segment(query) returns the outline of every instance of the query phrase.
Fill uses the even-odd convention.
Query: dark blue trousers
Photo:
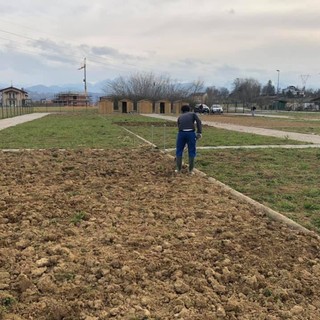
[[[177,136],[176,145],[176,156],[178,157],[182,157],[183,155],[183,151],[186,145],[188,146],[188,155],[193,158],[196,157],[196,136],[195,132],[191,131],[179,131]]]

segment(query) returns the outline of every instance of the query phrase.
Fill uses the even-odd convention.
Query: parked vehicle
[[[210,112],[210,108],[205,104],[196,104],[194,108],[194,112],[202,114],[206,113],[209,114]]]
[[[219,114],[223,113],[223,107],[220,105],[219,105],[216,104],[212,105],[210,110],[212,114],[213,113],[219,113]]]

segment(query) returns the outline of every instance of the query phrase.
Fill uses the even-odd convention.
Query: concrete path
[[[256,134],[266,136],[271,136],[280,138],[312,143],[315,144],[320,144],[320,135],[306,134],[291,132],[277,130],[260,128],[256,127],[250,127],[238,125],[222,123],[211,121],[202,121],[202,123],[211,126],[218,128],[234,131]],[[145,116],[162,119],[172,121],[177,121],[177,117],[173,116],[169,116],[156,114],[142,114]]]
[[[10,127],[27,122],[35,120],[41,118],[50,114],[51,113],[30,113],[32,114],[27,114],[10,118],[2,119],[0,121],[0,130],[6,129],[6,128]]]

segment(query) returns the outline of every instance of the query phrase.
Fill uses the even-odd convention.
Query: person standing
[[[179,116],[177,121],[178,131],[176,143],[176,172],[181,172],[182,166],[183,151],[186,145],[188,146],[189,166],[189,173],[193,173],[194,166],[194,162],[196,155],[196,140],[202,138],[202,123],[200,119],[196,113],[190,111],[190,107],[187,105],[183,105],[181,109],[182,114]]]

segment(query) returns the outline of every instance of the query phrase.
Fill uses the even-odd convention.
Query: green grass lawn
[[[320,135],[320,125],[319,127],[320,122],[320,120],[317,126],[316,126],[312,124],[308,126],[304,127],[283,127],[279,130],[290,132],[294,132],[308,134],[313,134]]]
[[[19,148],[29,148],[33,149],[42,148],[68,148],[72,149],[89,148],[113,148],[132,147],[135,140],[133,136],[124,131],[121,127],[113,123],[114,118],[110,117],[102,117],[97,114],[53,114],[40,119],[9,128],[0,132],[0,148],[4,149]]]
[[[239,132],[216,128],[208,126],[204,126],[202,139],[198,141],[198,146],[234,146],[257,145],[279,145],[290,144],[297,145],[305,143],[285,138],[278,138],[258,135],[247,133],[239,133]],[[140,119],[136,118],[135,121],[137,121],[133,126],[131,122],[124,122],[120,124],[134,133],[155,144],[160,148],[166,149],[175,147],[177,130],[175,122],[171,122],[155,123],[148,121],[140,122]]]
[[[320,189],[319,185],[320,177],[320,149],[268,149],[250,150],[246,149],[228,150],[199,150],[197,160],[197,168],[220,181],[248,196],[269,207],[286,215],[290,218],[309,228],[320,230]]]
[[[96,113],[82,113],[52,114],[40,119],[9,128],[0,132],[0,148],[4,149],[19,148],[29,148],[33,149],[42,148],[69,148],[73,149],[86,148],[111,148],[132,147],[142,142],[131,134],[123,129],[126,128],[134,133],[155,144],[160,148],[174,148],[176,139],[177,128],[176,123],[137,115],[110,115],[102,116]],[[302,144],[300,142],[283,139],[236,132],[210,127],[204,127],[203,133],[203,137],[198,144],[200,146],[218,146],[225,145],[229,146],[248,145],[264,145],[273,144],[277,145],[286,144]]]
[[[320,120],[320,112],[318,111],[309,112],[299,111],[280,111],[279,114],[288,116],[296,118],[305,119],[316,119]]]

